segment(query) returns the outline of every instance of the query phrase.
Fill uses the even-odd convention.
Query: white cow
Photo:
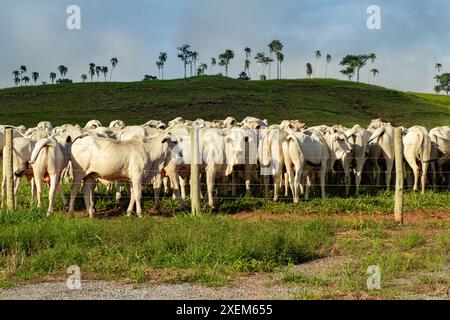
[[[351,145],[352,149],[352,158],[355,162],[356,166],[356,176],[355,180],[356,188],[356,195],[359,195],[360,188],[362,177],[363,169],[368,156],[368,144],[372,134],[367,130],[362,128],[358,125],[355,125],[354,127],[345,131],[345,135],[346,135]]]
[[[124,122],[125,121],[119,120],[115,120],[111,122],[110,121],[109,128],[116,128],[120,129],[125,127],[126,126]]]
[[[91,120],[85,125],[84,129],[93,130],[97,128],[102,127],[102,125],[100,121],[98,120]]]
[[[421,164],[422,173],[421,180],[422,194],[425,193],[425,187],[427,175],[427,172],[430,160],[431,148],[431,139],[427,131],[424,127],[419,126],[415,126],[407,130],[409,131],[407,133],[403,138],[404,150],[404,156],[406,161],[413,172],[414,178],[414,185],[413,190],[418,192],[419,171],[418,160]]]
[[[62,198],[64,206],[67,202],[62,191],[61,180],[62,174],[64,170],[68,165],[70,153],[71,137],[67,136],[65,139],[58,137],[51,137],[38,141],[35,146],[31,155],[31,160],[25,162],[22,170],[30,169],[30,164],[33,171],[34,181],[36,185],[36,190],[39,208],[41,207],[42,189],[42,182],[44,181],[50,184],[49,195],[49,206],[47,212],[48,217],[54,210],[56,192],[59,192]]]
[[[450,164],[450,127],[448,126],[433,128],[429,133],[432,143],[432,147],[431,160],[434,160],[431,164],[433,172],[433,183],[436,188],[436,181],[437,183],[436,174],[436,168],[440,177],[443,173],[443,168],[449,164]],[[450,173],[448,173],[445,178],[450,188]]]
[[[258,153],[261,170],[266,188],[266,197],[267,195],[267,188],[269,177],[273,175],[274,185],[274,196],[273,200],[277,201],[279,197],[279,190],[282,182],[283,176],[284,161],[283,144],[285,142],[288,135],[286,131],[282,129],[279,125],[271,125],[268,130],[262,132],[263,137],[261,139],[258,149]]]
[[[154,144],[162,144],[167,142],[166,138],[162,136],[158,139],[145,143],[139,139],[133,139],[125,141],[119,141],[88,136],[82,136],[73,143],[72,147],[71,158],[74,174],[69,211],[71,214],[74,210],[75,198],[77,194],[82,180],[84,180],[84,184],[83,188],[85,204],[90,217],[92,218],[94,213],[93,190],[97,179],[100,178],[110,181],[118,181],[131,180],[131,192],[130,203],[126,213],[130,216],[136,204],[136,214],[142,218],[141,196],[142,192],[142,185],[152,183],[160,177],[161,159],[166,159],[166,154],[163,154],[166,149],[154,147]]]
[[[394,129],[390,123],[380,123],[374,120],[369,128],[373,128],[378,127],[373,133],[369,141],[369,157],[374,168],[376,181],[376,185],[379,186],[380,184],[380,168],[378,164],[378,159],[382,157],[385,161],[386,165],[386,187],[389,191],[392,172],[393,167],[395,158],[394,141]]]
[[[10,126],[1,126],[0,129],[0,151],[3,155],[3,149],[6,144],[6,134],[5,129],[8,128],[12,128],[13,130],[12,132],[13,138],[23,137],[22,133],[14,127]]]
[[[24,162],[31,160],[31,155],[36,142],[28,138],[24,138],[20,137],[13,140],[13,171],[15,172],[14,183],[14,189],[15,201],[17,205],[17,194],[21,181],[21,177],[25,175],[28,180],[31,180],[31,192],[32,202],[34,201],[35,187],[34,181],[33,172],[31,168],[22,172],[21,171]],[[2,194],[2,200],[4,200],[6,187],[6,163],[4,160],[3,165]]]
[[[350,167],[352,159],[351,155],[352,151],[352,147],[349,142],[349,141],[342,128],[335,128],[333,133],[330,132],[324,136],[324,140],[325,140],[328,151],[329,160],[328,163],[328,169],[330,172],[334,169],[335,163],[339,161],[344,169],[344,176],[346,195],[348,195],[350,190],[351,179],[350,174]]]
[[[145,128],[147,128],[164,129],[166,128],[166,124],[161,121],[157,120],[151,120],[147,122],[142,126]]]
[[[50,133],[53,129],[53,125],[48,121],[41,121],[43,122],[39,122],[36,127],[41,130],[50,131]]]
[[[313,171],[319,170],[320,184],[323,199],[326,195],[325,190],[325,179],[329,163],[330,156],[326,142],[320,132],[315,130],[308,130],[306,133],[290,131],[286,139],[286,142],[283,147],[286,168],[288,175],[290,187],[294,196],[294,203],[298,203],[300,199],[300,190],[303,176],[305,171],[307,172],[306,176],[307,180],[306,187],[305,199],[309,200],[309,190],[311,186],[312,176]]]

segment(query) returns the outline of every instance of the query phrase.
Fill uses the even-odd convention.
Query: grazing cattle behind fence
[[[295,203],[314,196],[315,186],[319,186],[322,199],[328,194],[349,195],[353,185],[356,196],[361,193],[361,186],[382,186],[381,177],[384,172],[384,186],[389,189],[395,157],[394,128],[390,123],[375,119],[366,129],[358,125],[348,128],[338,125],[309,127],[301,120],[285,120],[279,125],[269,125],[268,121],[248,116],[241,123],[231,116],[223,120],[206,121],[201,119],[193,121],[177,118],[165,124],[157,120],[151,120],[140,126],[126,126],[122,120],[115,120],[106,128],[97,120],[89,121],[84,128],[67,124],[55,128],[45,121],[28,130],[26,139],[16,128],[10,128],[12,135],[18,135],[12,169],[19,175],[32,172],[37,183],[39,206],[43,180],[51,186],[48,213],[52,213],[54,206],[54,193],[59,190],[62,175],[73,179],[69,212],[75,211],[75,199],[82,183],[86,209],[92,218],[94,211],[93,194],[98,180],[113,187],[116,181],[131,182],[130,201],[127,211],[130,215],[135,205],[138,216],[142,215],[141,199],[143,186],[153,186],[155,209],[159,208],[161,187],[164,180],[166,191],[178,199],[181,211],[187,194],[193,199],[193,211],[198,212],[201,207],[197,198],[208,198],[208,205],[214,207],[219,199],[234,198],[246,195],[268,198],[273,192],[273,201],[278,201],[284,185],[284,195]],[[416,126],[409,129],[401,128],[403,147],[403,152],[397,164],[411,168],[414,176],[413,190],[418,191],[419,174],[425,192],[428,168],[431,164],[431,181],[443,188],[450,184],[448,172],[450,131],[448,127],[433,128],[429,134],[424,127]],[[7,163],[4,162],[3,190],[7,184]],[[24,152],[24,148],[32,149],[35,145],[35,157]],[[18,188],[19,180],[12,183]],[[70,136],[73,144],[65,139]],[[189,194],[185,187],[190,184]],[[195,136],[197,146],[192,144]],[[365,178],[364,171],[370,173]],[[399,189],[399,179],[395,184]]]

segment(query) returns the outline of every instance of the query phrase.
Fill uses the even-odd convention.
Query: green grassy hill
[[[151,119],[159,119],[166,121],[178,116],[193,119],[199,117],[209,120],[221,118],[231,115],[239,120],[249,115],[267,119],[271,122],[278,122],[283,119],[300,119],[310,125],[325,124],[341,124],[350,126],[356,123],[366,125],[374,118],[382,118],[395,124],[408,126],[419,124],[429,127],[450,124],[450,98],[442,96],[411,94],[352,82],[325,79],[313,80],[245,81],[216,77],[204,77],[184,80],[125,83],[96,83],[18,87],[0,90],[0,124],[35,126],[38,121],[49,120],[54,124],[73,123],[85,124],[88,120],[98,119],[105,125],[116,119],[124,120],[128,124],[141,124]]]

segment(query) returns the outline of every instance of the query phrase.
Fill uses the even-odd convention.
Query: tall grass
[[[47,219],[39,218],[39,212],[20,212],[14,213],[0,212],[0,268],[5,268],[8,278],[28,279],[34,276],[64,271],[69,265],[79,265],[82,271],[113,279],[127,278],[139,281],[145,280],[145,269],[154,269],[215,270],[223,274],[239,272],[271,271],[280,266],[305,262],[325,254],[332,244],[336,225],[320,218],[305,223],[293,222],[241,222],[221,216],[206,216],[202,217],[180,216],[174,219],[147,218],[140,220],[121,218],[110,220],[93,220],[68,219],[60,215]]]

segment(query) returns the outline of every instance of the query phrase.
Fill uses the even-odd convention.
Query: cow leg
[[[133,184],[130,187],[129,191],[130,193],[130,200],[129,205],[127,209],[127,217],[131,217],[135,204],[135,200]]]
[[[299,189],[301,184],[301,180],[303,175],[303,166],[301,163],[301,165],[295,168],[295,175],[293,172],[289,174],[290,178],[290,181],[291,189],[293,188],[292,192],[294,197],[294,202],[295,204],[299,203],[300,199],[300,191]]]
[[[184,200],[186,199],[186,179],[179,176],[179,185],[181,193],[181,199]],[[175,189],[175,186],[174,187]]]
[[[31,195],[31,201],[30,206],[33,206],[34,205],[34,201],[36,192],[36,187],[34,179],[34,177],[32,177],[30,181]]]
[[[68,202],[64,194],[64,192],[62,186],[62,178],[60,178],[60,182],[58,183],[57,190],[61,197],[63,204],[63,205],[65,208],[68,204]]]
[[[296,167],[295,170],[292,165],[288,165],[286,166],[285,183],[287,184],[285,192],[285,197],[289,197],[289,187],[294,198],[293,199],[294,203],[298,203],[299,201],[298,187],[296,184],[297,178],[298,180]]]
[[[142,214],[141,200],[142,194],[142,186],[141,182],[142,178],[141,176],[134,178],[132,182],[133,186],[133,192],[136,204],[136,212],[138,217],[141,218],[143,217]]]
[[[426,186],[427,174],[429,163],[427,162],[422,162],[422,169],[421,186],[421,191],[423,195],[425,192]]]
[[[214,202],[213,198],[214,186],[216,171],[216,170],[214,166],[208,166],[206,169],[207,188],[208,196],[208,203],[211,208],[214,208]]]
[[[345,158],[342,164],[343,166],[344,171],[345,189],[346,196],[348,196],[350,193],[351,178],[350,175],[350,164],[351,159]]]
[[[181,180],[184,183],[185,180],[178,176],[175,170],[175,168],[172,169],[174,170],[165,170],[167,174],[173,188],[173,193],[178,201],[179,203],[180,209],[184,209],[184,204],[185,194],[184,192],[184,197],[183,199],[183,194],[180,195],[180,194]],[[184,189],[181,189],[182,193]]]
[[[93,190],[96,186],[96,180],[93,176],[89,176],[84,179],[83,188],[83,192],[84,200],[87,212],[88,213],[90,218],[93,218],[94,216],[95,211],[93,197]]]
[[[60,178],[56,175],[51,175],[53,176],[49,176],[50,180],[49,196],[49,206],[47,212],[47,217],[49,217],[54,210],[55,200],[55,194],[56,192],[59,179]]]
[[[326,163],[322,163],[319,174],[320,178],[320,183],[321,189],[322,199],[325,199],[326,197],[325,187],[326,183],[326,176],[327,168]]]
[[[41,208],[42,194],[42,177],[37,177],[39,176],[35,175],[36,193],[36,195],[38,203],[38,208]]]
[[[408,160],[407,158],[408,163],[412,170],[414,178],[414,183],[413,190],[414,192],[418,192],[418,182],[419,172],[419,168],[417,164],[415,159]]]
[[[358,196],[360,192],[360,187],[362,179],[362,175],[364,166],[364,162],[362,161],[357,161],[356,175],[355,180],[356,189],[355,194]]]
[[[74,177],[72,184],[70,201],[69,208],[69,212],[72,216],[74,211],[75,202],[81,183],[82,177],[78,176],[75,172]]]
[[[163,181],[160,174],[158,174],[155,178],[154,182],[153,183],[154,194],[155,202],[155,209],[158,210],[160,209],[160,192],[161,186],[163,183]]]
[[[309,171],[306,175],[306,181],[305,196],[305,200],[309,200],[309,196],[311,187],[311,171]]]
[[[168,193],[169,191],[169,181],[168,177],[164,177],[162,180],[164,189],[164,193]]]
[[[21,181],[21,178],[19,177],[14,177],[14,200],[16,208],[17,206],[17,198],[18,198],[17,196]]]
[[[245,177],[246,197],[251,197],[252,193],[251,192],[251,179],[252,171],[251,173],[252,167],[251,165],[245,165],[244,173]]]
[[[281,173],[276,173],[274,177],[274,195],[273,200],[274,202],[278,201],[279,195],[280,185],[282,181],[282,178],[283,174]]]
[[[387,159],[386,162],[386,178],[385,176],[386,182],[386,190],[389,191],[390,187],[390,183],[392,175],[392,171],[394,163],[394,160],[392,159]]]

